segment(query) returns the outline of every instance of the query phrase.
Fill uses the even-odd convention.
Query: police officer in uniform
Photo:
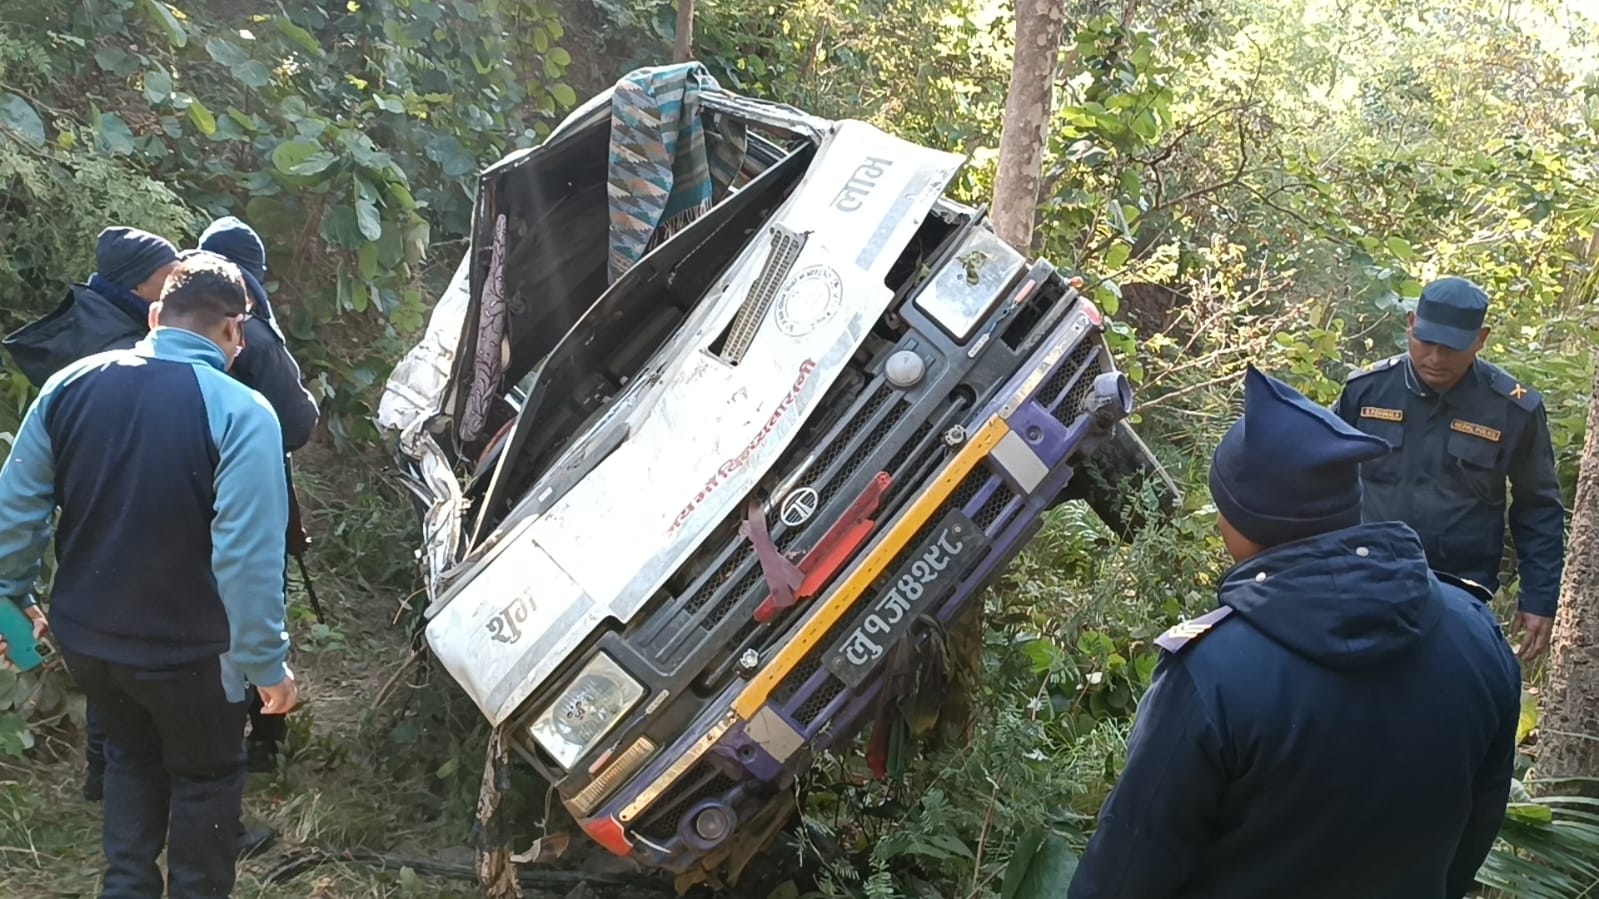
[[[1390,448],[1252,367],[1246,377],[1245,412],[1216,449],[1209,481],[1227,551],[1237,563],[1222,579],[1217,610],[1169,630],[1156,641],[1163,650],[1152,687],[1140,704],[1124,772],[1107,803],[1068,893],[1074,899],[1461,899],[1502,824],[1512,774],[1520,690],[1520,666],[1486,605],[1487,592],[1429,569],[1421,541],[1408,525],[1395,521],[1362,524],[1360,466],[1385,457]]]
[[[1489,299],[1482,289],[1466,279],[1450,277],[1427,284],[1408,323],[1409,351],[1351,375],[1335,409],[1344,421],[1391,444],[1395,452],[1363,466],[1366,521],[1405,521],[1420,535],[1431,566],[1497,591],[1505,540],[1508,480],[1511,493],[1507,518],[1517,554],[1520,577],[1519,613],[1511,632],[1525,631],[1518,654],[1527,663],[1548,647],[1563,567],[1565,517],[1542,396],[1501,369],[1477,357],[1491,331],[1483,325]]]

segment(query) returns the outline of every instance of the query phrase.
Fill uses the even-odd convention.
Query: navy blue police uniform
[[[1244,414],[1217,451],[1210,486],[1221,516],[1261,551],[1236,565],[1222,580],[1217,610],[1173,628],[1157,640],[1162,654],[1151,689],[1140,703],[1126,762],[1068,892],[1073,899],[1461,899],[1502,823],[1512,774],[1519,703],[1519,665],[1477,587],[1431,571],[1416,532],[1401,522],[1361,523],[1358,466],[1387,452],[1384,446],[1288,388],[1250,369]]]
[[[1335,411],[1344,421],[1391,444],[1394,453],[1363,465],[1366,521],[1403,520],[1417,530],[1431,566],[1496,590],[1499,586],[1507,519],[1516,550],[1522,611],[1549,618],[1555,614],[1563,565],[1565,516],[1545,408],[1539,393],[1496,366],[1479,358],[1458,384],[1442,395],[1428,387],[1417,375],[1406,353],[1350,375]]]

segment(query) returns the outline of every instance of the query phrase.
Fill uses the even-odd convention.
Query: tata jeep
[[[858,121],[831,121],[730,94],[694,67],[641,70],[577,110],[538,147],[509,155],[480,176],[470,248],[421,341],[391,376],[380,411],[421,507],[430,598],[424,632],[432,655],[558,794],[585,833],[612,852],[684,876],[742,864],[782,827],[794,806],[794,782],[821,750],[842,749],[875,718],[890,676],[967,611],[1037,531],[1051,505],[1083,498],[1117,531],[1134,525],[1125,497],[1175,489],[1124,421],[1134,404],[1128,380],[1112,366],[1100,311],[1076,289],[1081,281],[1000,241],[983,213],[942,196],[962,157],[912,144]],[[699,198],[677,196],[700,173]],[[684,90],[657,80],[687,71]]]

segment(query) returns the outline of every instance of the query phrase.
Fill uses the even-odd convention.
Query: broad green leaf
[[[359,271],[362,278],[367,281],[373,281],[379,274],[379,245],[374,242],[369,242],[362,245],[358,254]]]
[[[273,17],[273,24],[288,38],[314,57],[320,57],[324,55],[324,51],[313,35],[284,16]]]
[[[575,90],[570,86],[564,83],[554,83],[549,88],[550,94],[563,109],[571,109],[577,105],[577,96]]]
[[[1119,284],[1115,281],[1107,279],[1101,282],[1094,290],[1093,301],[1106,316],[1115,316],[1119,310],[1122,295]]]
[[[346,130],[339,133],[339,141],[350,153],[357,165],[370,170],[382,170],[392,164],[393,160],[390,155],[379,150],[370,138],[358,131]]]
[[[452,134],[438,134],[426,145],[425,154],[440,166],[447,177],[456,178],[470,174],[476,167],[476,161]]]
[[[102,150],[113,155],[131,155],[134,151],[133,134],[122,118],[112,113],[101,113],[95,126],[99,145]]]
[[[404,244],[404,235],[400,227],[394,222],[385,223],[382,236],[377,243],[379,264],[382,269],[396,269],[404,263],[406,256]]]
[[[104,47],[97,50],[94,55],[95,62],[100,69],[114,75],[126,75],[131,73],[136,65],[136,61],[132,55],[117,47]]]
[[[1520,821],[1536,824],[1550,824],[1553,820],[1553,809],[1547,805],[1536,803],[1510,803],[1506,809],[1507,817]]]
[[[181,48],[187,46],[187,35],[183,25],[174,13],[172,8],[159,0],[145,0],[145,4],[153,16],[166,33],[169,41],[174,47]]]
[[[260,89],[272,83],[271,70],[262,62],[255,60],[249,60],[232,70],[233,77],[245,86],[255,89]]]
[[[213,37],[207,40],[205,47],[208,54],[216,63],[230,69],[238,67],[249,61],[249,57],[241,48],[220,37]]]
[[[19,96],[9,93],[0,93],[0,127],[17,139],[33,146],[41,146],[47,141],[43,120],[30,104]]]
[[[375,204],[379,198],[379,194],[376,188],[365,177],[357,176],[354,178],[355,198],[359,201],[364,201]]]
[[[322,220],[321,233],[325,241],[337,247],[345,249],[358,249],[364,239],[361,233],[355,210],[350,206],[341,204],[328,211]]]
[[[358,226],[363,237],[370,241],[377,241],[382,235],[382,227],[381,216],[375,204],[367,200],[361,200],[356,203],[356,210]]]
[[[1520,711],[1517,729],[1516,742],[1518,746],[1522,744],[1534,729],[1538,726],[1540,719],[1540,706],[1537,696],[1523,689],[1521,696]]]
[[[338,157],[327,151],[319,150],[306,157],[290,168],[289,174],[305,177],[320,174],[338,162]]]
[[[1387,248],[1394,257],[1404,262],[1409,262],[1415,258],[1415,254],[1409,243],[1402,238],[1396,236],[1388,238],[1386,244]]]
[[[544,28],[536,26],[532,31],[532,43],[535,50],[540,53],[546,52],[549,48],[549,38],[548,34]]]
[[[416,208],[416,202],[412,193],[405,185],[391,182],[388,186],[389,194],[395,201],[399,208],[405,211],[410,211]]]
[[[1113,272],[1120,270],[1127,262],[1131,254],[1131,247],[1124,243],[1116,243],[1107,252],[1102,266],[1105,270]]]
[[[234,106],[229,106],[226,111],[227,116],[241,128],[247,131],[258,131],[262,130],[260,121],[255,117]]]
[[[553,61],[558,65],[563,67],[571,65],[572,57],[568,51],[560,47],[552,47],[548,53],[548,58]]]
[[[277,146],[272,152],[271,156],[274,167],[285,174],[289,174],[293,168],[321,150],[319,145],[308,141],[285,141]]]
[[[1038,837],[1031,852],[1023,852],[1029,841],[1026,837],[1007,867],[1001,890],[1001,899],[1057,899],[1065,895],[1079,861],[1064,838],[1052,833]]]
[[[190,119],[204,135],[210,136],[216,133],[217,125],[215,118],[212,114],[198,99],[194,99],[190,105],[187,112]]]
[[[158,105],[166,102],[172,94],[173,84],[171,77],[164,69],[155,69],[145,73],[143,87],[146,98],[153,105]]]
[[[387,112],[398,114],[404,114],[406,110],[403,102],[398,98],[380,94],[374,95],[374,101],[379,108]]]

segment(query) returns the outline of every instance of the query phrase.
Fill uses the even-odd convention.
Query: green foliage
[[[294,349],[321,394],[331,433],[340,446],[377,438],[368,420],[376,394],[394,361],[422,327],[427,304],[451,262],[431,250],[468,233],[476,171],[512,147],[532,145],[577,98],[563,78],[572,56],[557,44],[565,36],[557,6],[547,0],[383,0],[330,11],[323,3],[289,2],[267,11],[247,11],[219,0],[169,4],[155,0],[94,0],[78,5],[58,1],[0,15],[0,206],[20,206],[26,215],[0,223],[0,243],[19,254],[0,264],[0,306],[19,320],[41,313],[66,283],[89,272],[93,235],[107,223],[131,222],[185,241],[212,215],[236,213],[260,230],[269,248],[270,276]],[[45,53],[31,37],[47,29],[56,45]]]
[[[83,696],[76,692],[64,667],[59,661],[53,661],[43,667],[24,673],[0,669],[0,757],[22,758],[35,747],[41,735],[58,733],[68,724],[80,729],[84,725],[85,706]]]
[[[1006,870],[1000,893],[1001,899],[1047,899],[1064,895],[1076,870],[1077,858],[1063,838],[1053,834],[1034,832],[1023,836]]]
[[[1478,875],[1479,882],[1497,892],[1493,895],[1518,899],[1563,899],[1591,895],[1599,888],[1599,799],[1580,795],[1584,787],[1591,791],[1599,782],[1591,779],[1548,785],[1558,790],[1571,790],[1570,794],[1530,796],[1520,781],[1513,782],[1511,801],[1500,839]]]

